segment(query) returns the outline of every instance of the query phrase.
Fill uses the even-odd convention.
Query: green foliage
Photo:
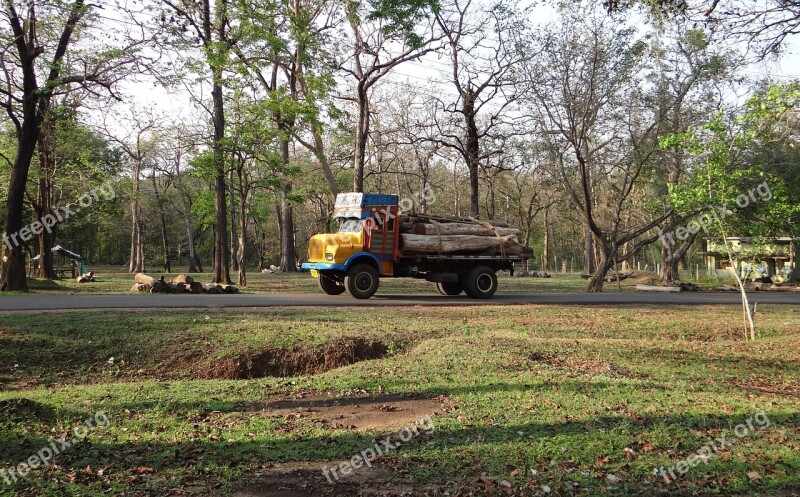
[[[749,100],[742,114],[732,119],[719,112],[706,125],[662,138],[661,147],[687,151],[700,159],[689,180],[680,184],[671,186],[669,194],[673,205],[680,211],[687,212],[705,207],[715,208],[729,217],[725,220],[737,234],[763,236],[796,235],[800,233],[800,184],[794,167],[786,167],[800,159],[800,153],[796,152],[796,133],[798,125],[795,115],[800,99],[800,88],[795,84],[785,85],[772,85]]]
[[[424,40],[414,31],[420,21],[439,10],[439,0],[371,0],[369,4],[370,10],[366,16],[368,20],[373,21],[377,20],[381,22],[381,31],[388,36],[396,36],[402,39],[411,47],[418,48],[422,46]],[[354,8],[358,3],[350,2],[350,8],[353,12],[357,12]]]

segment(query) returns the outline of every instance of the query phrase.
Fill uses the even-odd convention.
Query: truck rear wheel
[[[475,298],[487,299],[493,296],[497,289],[498,285],[497,277],[494,270],[486,266],[479,266],[472,269],[465,274],[463,278],[463,286],[468,296]]]
[[[458,282],[440,282],[435,284],[438,291],[441,295],[455,296],[461,294],[464,290],[462,285]]]
[[[376,293],[379,285],[379,277],[377,272],[372,266],[365,264],[358,264],[351,268],[348,272],[343,284],[347,290],[354,298],[361,299],[368,299]]]
[[[338,295],[342,294],[346,290],[343,284],[332,277],[320,272],[318,279],[318,285],[321,290],[325,293],[329,295]]]

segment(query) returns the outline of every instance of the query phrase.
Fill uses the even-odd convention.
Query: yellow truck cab
[[[355,298],[366,299],[377,293],[380,277],[407,277],[422,278],[435,283],[441,295],[458,295],[464,292],[472,298],[490,298],[497,289],[496,271],[502,269],[513,270],[513,263],[527,259],[527,255],[425,254],[404,255],[400,247],[401,225],[397,195],[360,193],[344,193],[337,196],[332,217],[340,223],[338,232],[311,236],[308,245],[308,258],[301,268],[309,270],[323,292],[330,295],[340,295],[346,291]]]

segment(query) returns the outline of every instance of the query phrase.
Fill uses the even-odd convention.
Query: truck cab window
[[[343,221],[340,227],[339,232],[357,232],[361,231],[363,220],[355,218],[348,218]]]

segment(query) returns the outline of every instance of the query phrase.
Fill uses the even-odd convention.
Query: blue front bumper
[[[312,263],[306,262],[301,264],[301,268],[308,270],[328,270],[345,271],[346,267],[346,264],[328,263],[324,263],[318,262]]]

